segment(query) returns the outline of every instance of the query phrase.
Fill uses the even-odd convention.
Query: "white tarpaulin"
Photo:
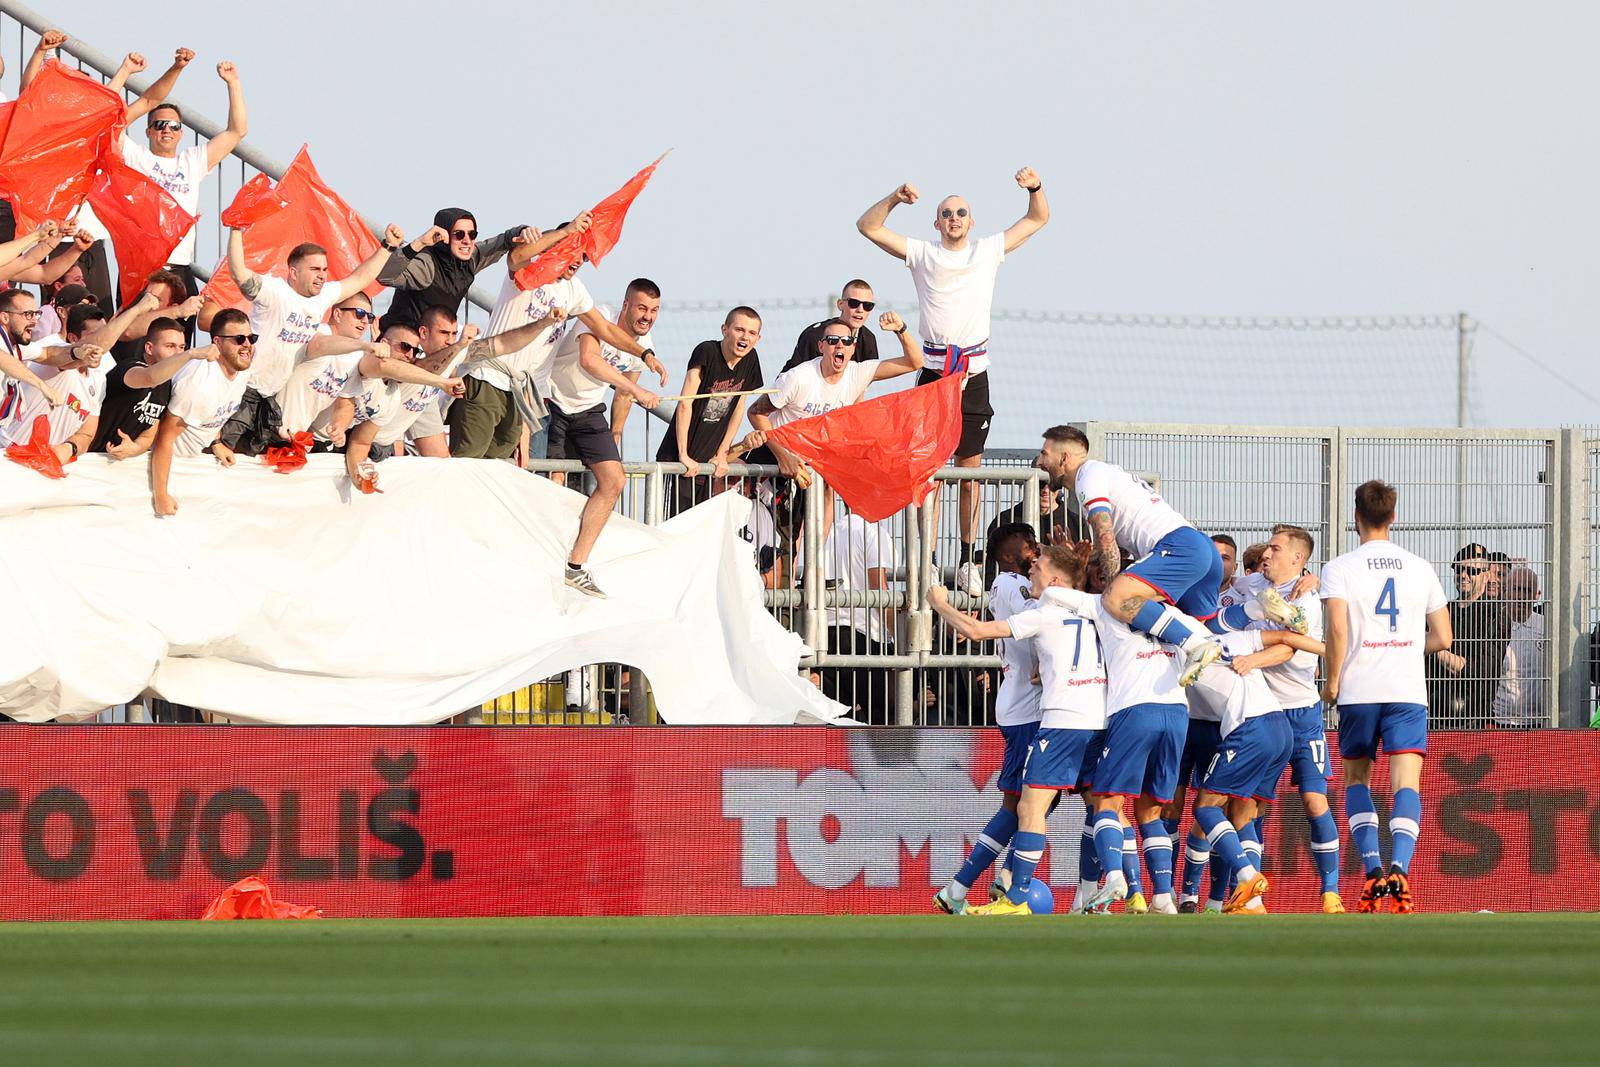
[[[290,724],[418,724],[439,721],[513,689],[591,663],[625,663],[645,673],[664,720],[675,723],[792,723],[801,711],[829,719],[844,712],[796,673],[805,646],[764,611],[749,544],[738,535],[750,505],[728,492],[656,529],[614,516],[602,535],[590,566],[609,599],[594,599],[565,587],[561,573],[584,497],[502,462],[405,458],[381,464],[383,495],[353,495],[339,456],[316,456],[300,471],[281,476],[254,459],[225,470],[208,457],[174,461],[171,487],[181,509],[172,519],[153,516],[146,458],[118,463],[88,455],[55,482],[0,457],[0,711],[24,721],[84,718],[149,691],[167,700],[253,721]]]

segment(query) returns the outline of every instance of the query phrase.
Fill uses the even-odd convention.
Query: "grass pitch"
[[[1097,1063],[1595,1062],[1600,1056],[1595,1000],[1600,968],[1600,917],[1503,915],[1346,917],[1087,917],[981,921],[938,917],[573,919],[0,925],[0,1047],[7,1063],[296,1064],[492,1063],[694,1065],[1039,1065]]]

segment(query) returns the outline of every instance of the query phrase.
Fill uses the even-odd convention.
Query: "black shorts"
[[[553,405],[550,409],[551,417],[548,423],[548,445],[546,459],[578,459],[590,468],[601,462],[620,462],[621,457],[606,417],[606,405],[602,404],[572,416]]]
[[[991,406],[987,371],[970,375],[962,394],[962,434],[954,455],[959,458],[983,454],[994,412]],[[918,374],[917,385],[925,385],[939,380],[943,375],[940,370],[925,369]]]

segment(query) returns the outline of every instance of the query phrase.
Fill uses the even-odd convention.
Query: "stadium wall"
[[[613,729],[84,727],[0,725],[0,920],[196,919],[214,895],[240,877],[260,872],[286,900],[318,905],[331,917],[728,913],[919,913],[954,871],[995,805],[1001,743],[997,730],[661,727],[620,732]],[[1600,905],[1600,736],[1583,730],[1520,733],[1435,733],[1425,774],[1423,835],[1412,877],[1425,911],[1595,909]],[[1267,836],[1274,911],[1314,910],[1319,898],[1300,804],[1285,781]],[[1074,884],[1081,806],[1072,800],[1052,816],[1051,848],[1041,874],[1063,889]],[[1346,848],[1343,891],[1353,901],[1360,877]]]

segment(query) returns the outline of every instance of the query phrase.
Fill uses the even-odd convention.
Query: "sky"
[[[671,300],[746,302],[825,295],[859,273],[892,298],[910,294],[909,278],[853,230],[857,215],[901,181],[915,182],[929,199],[890,220],[912,234],[931,233],[931,204],[950,191],[972,201],[978,233],[1005,227],[1026,208],[1011,175],[1024,163],[1038,169],[1052,204],[1053,221],[1001,271],[996,306],[1050,311],[1214,315],[1471,315],[1483,324],[1474,347],[1478,420],[1498,427],[1600,423],[1593,239],[1600,226],[1600,136],[1591,114],[1600,93],[1600,6],[1571,3],[1117,3],[510,4],[282,0],[246,16],[189,0],[171,0],[157,18],[126,2],[35,0],[34,7],[108,54],[140,49],[158,70],[180,43],[199,52],[176,95],[220,120],[227,98],[211,67],[223,57],[238,63],[250,103],[251,143],[284,162],[306,140],[324,177],[364,212],[417,233],[443,205],[469,206],[487,230],[517,222],[550,225],[593,203],[666,148],[673,151],[633,210],[623,242],[591,282],[603,292],[648,273]],[[1454,389],[1454,382],[1375,379],[1373,391]],[[1192,369],[1211,380],[1231,373],[1225,362]]]

